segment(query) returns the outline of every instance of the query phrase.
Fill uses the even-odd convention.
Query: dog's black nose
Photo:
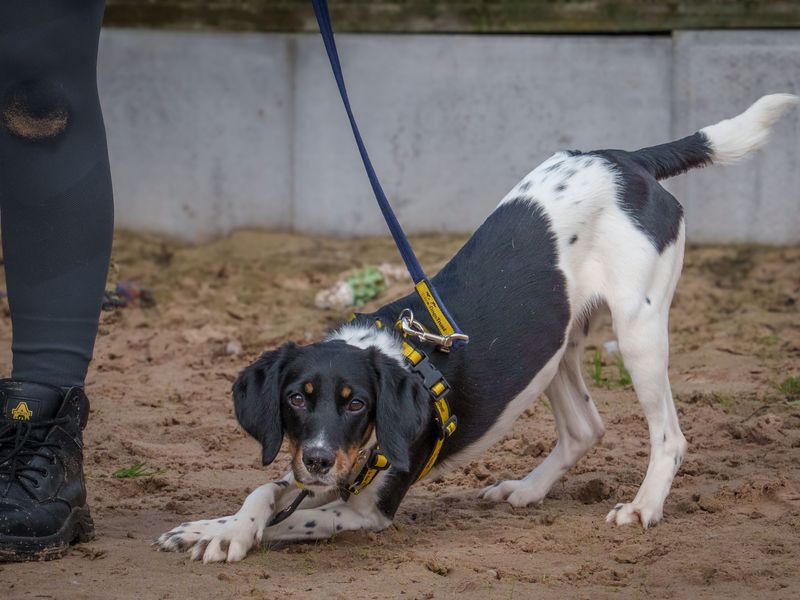
[[[324,448],[316,447],[304,451],[303,456],[303,462],[309,472],[313,474],[325,474],[331,469],[335,461],[335,454],[331,451]]]

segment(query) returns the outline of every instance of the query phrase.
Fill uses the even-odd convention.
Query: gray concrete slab
[[[341,35],[337,43],[356,116],[377,171],[403,225],[409,232],[468,231],[480,224],[496,204],[521,177],[555,151],[566,148],[635,147],[665,141],[671,128],[669,102],[671,43],[667,37],[594,37],[366,35]],[[294,160],[295,167],[294,226],[296,230],[347,235],[382,234],[386,232],[360,161],[319,37],[305,35],[298,38]]]
[[[688,240],[700,242],[752,242],[772,244],[800,243],[800,111],[792,110],[777,126],[768,145],[755,155],[734,166],[711,168],[685,175],[673,187],[686,209]],[[680,136],[739,113],[764,94],[778,92],[800,93],[800,31],[699,31],[675,33],[675,85],[673,89],[674,136]]]
[[[632,148],[664,142],[740,112],[764,93],[780,91],[800,92],[800,31],[740,31],[736,32],[686,32],[669,36],[603,36],[341,35],[338,42],[353,105],[376,169],[408,232],[474,230],[517,179],[558,149]],[[338,235],[381,235],[387,233],[365,175],[318,35],[246,34],[108,29],[101,36],[99,85],[108,131],[119,226],[168,233],[190,240],[208,239],[241,227],[256,226]],[[800,168],[800,110],[783,120],[767,149],[743,165],[695,172],[667,183],[686,207],[690,241],[800,243]]]
[[[102,31],[99,59],[99,88],[107,129],[116,202],[116,221],[119,226],[172,234],[194,241],[228,233],[231,229],[250,226],[286,228],[291,226],[292,65],[290,36],[279,35],[207,33],[111,29]]]

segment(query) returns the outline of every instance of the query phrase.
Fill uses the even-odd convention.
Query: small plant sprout
[[[112,477],[119,478],[125,478],[148,477],[160,474],[166,471],[162,470],[149,470],[145,468],[145,462],[140,463],[136,463],[130,467],[118,469],[112,473]]]

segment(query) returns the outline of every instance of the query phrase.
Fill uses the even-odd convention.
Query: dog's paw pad
[[[527,507],[533,505],[537,505],[538,506],[542,504],[546,493],[534,486],[524,486],[511,493],[506,499],[507,502],[513,506],[518,508]]]
[[[166,551],[182,552],[190,549],[203,535],[208,526],[208,522],[204,521],[190,523],[184,523],[173,529],[160,535],[153,543],[159,550]]]
[[[485,500],[493,502],[499,502],[506,501],[511,494],[525,485],[523,481],[509,480],[499,482],[485,488],[480,492],[479,497]]]
[[[610,511],[606,517],[606,522],[618,525],[639,524],[645,529],[653,526],[661,520],[661,512],[631,503],[619,503]]]
[[[260,542],[261,536],[258,524],[255,519],[239,519],[234,516],[202,521],[185,523],[163,534],[152,544],[160,550],[179,552],[190,551],[192,560],[206,562],[235,562],[243,559],[249,550]]]
[[[214,537],[208,544],[205,549],[205,551],[202,555],[202,559],[204,563],[219,562],[223,562],[227,560],[227,556],[230,545],[230,541],[222,537]]]

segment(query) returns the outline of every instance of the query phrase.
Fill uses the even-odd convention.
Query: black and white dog
[[[466,348],[448,355],[430,351],[430,358],[451,384],[450,403],[459,427],[446,442],[431,476],[471,461],[508,433],[517,417],[543,392],[551,401],[559,439],[552,453],[525,478],[496,483],[481,492],[483,498],[520,507],[543,501],[551,487],[603,436],[604,426],[582,377],[583,348],[594,309],[603,303],[609,306],[620,350],[648,422],[651,448],[647,474],[634,500],[616,505],[607,516],[608,523],[653,525],[662,518],[663,503],[688,446],[679,426],[668,378],[668,311],[681,269],[684,250],[684,223],[681,205],[657,182],[695,167],[733,162],[766,143],[769,127],[799,98],[784,93],[762,97],[745,112],[677,141],[632,152],[616,150],[558,152],[524,178],[505,198],[459,252],[432,281],[470,340]],[[263,445],[263,464],[273,462],[285,435],[292,458],[292,471],[281,480],[257,487],[235,515],[181,524],[154,542],[163,550],[191,550],[193,560],[238,561],[261,542],[324,539],[346,530],[386,528],[430,453],[437,435],[430,397],[417,376],[404,367],[399,336],[390,327],[378,329],[358,320],[331,333],[323,342],[304,347],[289,344],[265,354],[241,373],[232,390],[240,424]],[[339,491],[357,475],[359,451],[377,443],[392,465],[358,495],[342,501]],[[427,314],[416,294],[382,307],[374,316],[391,325],[407,307],[419,318]],[[267,526],[273,515],[295,498],[295,481],[313,492],[290,517],[274,526]]]

